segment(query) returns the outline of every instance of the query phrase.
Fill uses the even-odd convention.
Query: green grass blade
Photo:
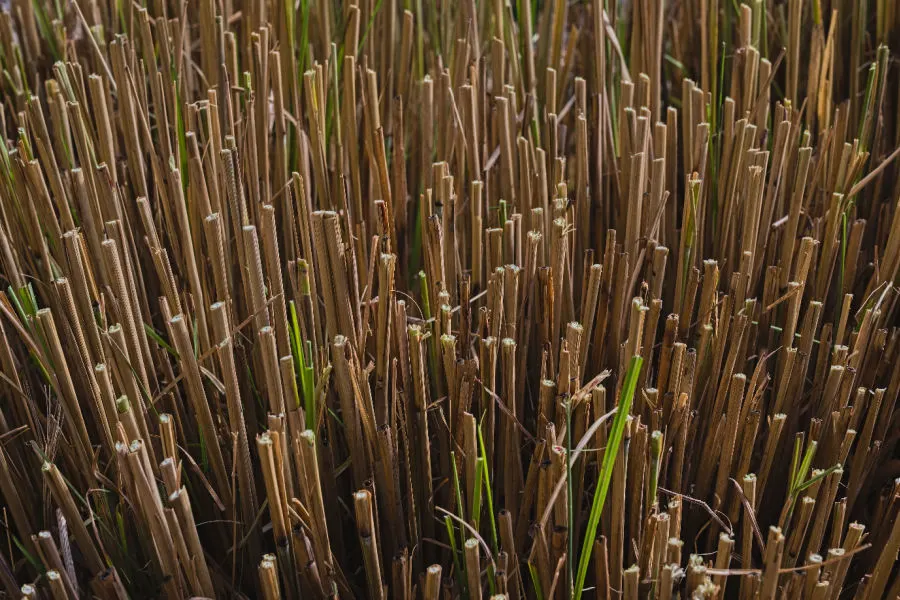
[[[832,473],[840,467],[840,465],[834,465],[805,481],[799,484],[795,490],[795,493],[798,494],[820,481]]]
[[[497,553],[499,549],[496,520],[494,511],[491,486],[489,468],[487,465],[485,448],[482,430],[479,424],[478,433],[479,450],[484,460],[485,467],[483,470],[487,508],[491,527],[492,543],[494,552]]]
[[[457,506],[458,516],[465,523],[465,507],[462,498],[461,488],[457,465],[456,464],[456,455],[455,451],[451,451],[450,461],[453,480],[454,490]]]
[[[152,326],[144,322],[143,324],[146,335],[173,357],[174,359],[178,360],[179,356],[176,350],[164,339],[160,333],[155,330]]]
[[[536,568],[530,561],[528,565],[529,574],[531,579],[535,594],[535,598],[538,600],[543,600],[544,598]]]
[[[608,492],[617,455],[624,436],[624,430],[635,392],[643,358],[633,355],[627,370],[616,415],[613,422],[605,451],[603,457],[597,487],[595,491],[588,522],[588,527],[582,547],[575,584],[574,596],[575,600],[580,600],[582,595],[585,581],[599,522]]]
[[[817,447],[817,442],[811,440],[805,453],[799,469],[791,486],[796,490],[803,481],[806,478],[812,463]]]
[[[479,531],[483,491],[484,471],[486,467],[486,462],[484,457],[478,457],[476,460],[476,472],[471,509],[470,513],[473,527]]]
[[[455,537],[455,529],[451,518],[448,514],[444,519],[452,554],[454,564],[454,568],[457,578],[457,582],[461,589],[465,589],[465,579],[463,575],[464,570],[459,555],[459,551]]]

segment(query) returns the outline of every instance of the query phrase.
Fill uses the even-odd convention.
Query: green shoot
[[[624,435],[625,426],[630,412],[642,363],[641,356],[633,356],[627,369],[619,403],[604,452],[598,480],[589,517],[587,531],[582,547],[575,584],[574,595],[575,600],[580,600],[582,594],[600,519],[612,478],[615,463]]]

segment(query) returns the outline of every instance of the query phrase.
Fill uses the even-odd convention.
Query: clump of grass
[[[0,420],[0,496],[7,541],[0,549],[0,595],[31,598],[510,598],[892,598],[900,595],[900,488],[896,476],[900,342],[897,286],[900,263],[900,85],[892,48],[900,37],[900,13],[890,1],[825,4],[819,0],[536,2],[309,1],[129,2],[11,0],[0,13]]]

